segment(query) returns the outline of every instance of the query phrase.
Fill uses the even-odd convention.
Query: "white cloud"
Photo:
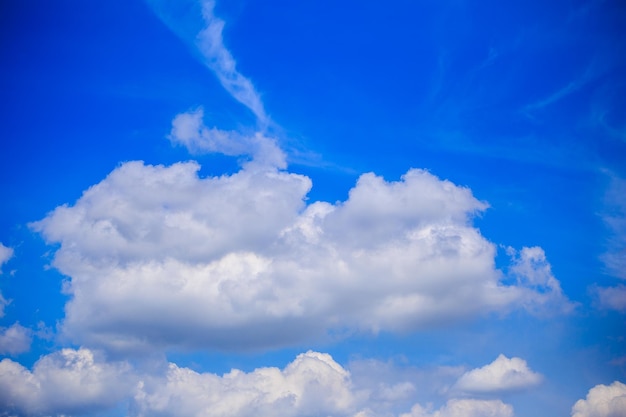
[[[14,253],[13,249],[5,246],[0,242],[0,276],[2,273],[2,267],[4,263],[11,259]],[[0,291],[0,318],[4,316],[4,310],[5,306],[9,304],[9,301],[4,298]]]
[[[408,381],[393,383],[395,376],[382,375],[378,380],[363,379],[363,373],[356,377],[327,354],[310,351],[299,355],[282,369],[271,367],[258,368],[248,373],[235,369],[222,375],[198,372],[175,364],[149,361],[134,370],[127,362],[106,362],[93,351],[83,348],[77,350],[67,349],[42,357],[34,366],[32,372],[8,358],[0,361],[0,407],[9,414],[38,416],[87,415],[116,408],[128,407],[127,415],[136,417],[153,416],[191,416],[222,417],[253,416],[292,417],[309,416],[361,417],[398,416],[398,409],[405,410],[413,405],[412,411],[400,417],[512,417],[512,407],[498,400],[451,399],[439,411],[406,401],[416,394],[416,387]],[[360,364],[365,367],[375,365],[367,373],[376,372],[378,361],[367,361]]]
[[[30,347],[32,339],[32,331],[22,326],[18,323],[14,323],[13,325],[7,328],[0,328],[0,354],[17,354],[28,351]]]
[[[150,167],[140,162],[128,162],[113,171],[105,180],[87,190],[74,206],[61,206],[32,226],[52,242],[61,243],[53,264],[70,279],[65,289],[70,296],[62,329],[77,342],[119,349],[138,349],[177,344],[197,347],[252,348],[293,343],[320,336],[327,330],[340,329],[404,331],[522,306],[533,311],[563,301],[557,281],[550,275],[539,276],[547,264],[539,248],[523,249],[513,269],[521,278],[517,285],[503,286],[501,272],[494,267],[495,247],[471,225],[472,217],[488,206],[474,198],[470,190],[441,180],[426,171],[410,170],[400,181],[389,182],[371,173],[362,175],[344,203],[316,202],[306,205],[305,197],[312,184],[309,178],[268,167],[247,167],[234,175],[199,179],[197,164],[192,162]],[[526,266],[537,255],[541,262]]]
[[[605,196],[605,208],[603,214],[603,219],[611,234],[608,240],[609,250],[602,257],[610,273],[619,278],[626,279],[626,180],[611,174],[611,182]]]
[[[129,372],[129,366],[124,363],[108,363],[97,360],[92,352],[86,349],[64,349],[59,352],[43,357],[34,365],[32,372],[10,359],[3,359],[0,363],[0,402],[7,412],[15,412],[21,415],[32,415],[85,414],[114,406],[131,392],[135,382]]]
[[[508,358],[501,354],[491,363],[480,368],[474,369],[467,372],[460,377],[453,388],[468,393],[490,393],[524,389],[539,384],[542,379],[541,375],[532,371],[527,365],[526,361],[520,358]]]
[[[5,263],[12,257],[14,252],[13,249],[5,246],[0,242],[0,268]],[[1,271],[0,269],[0,273],[2,273]]]
[[[581,399],[576,402],[572,409],[572,417],[622,417],[626,416],[626,385],[620,382],[616,381],[609,385],[597,385],[589,390],[585,400]]]
[[[623,312],[626,311],[626,286],[622,285],[611,287],[597,287],[593,289],[594,294],[597,298],[600,307]]]
[[[214,152],[234,156],[246,155],[251,156],[254,164],[280,168],[286,168],[285,154],[277,145],[275,141],[259,133],[249,136],[245,136],[235,132],[228,132],[213,128],[209,128],[204,125],[203,118],[204,113],[202,108],[177,115],[172,122],[172,127],[169,137],[172,143],[183,145],[193,153],[207,153]]]
[[[517,284],[522,287],[527,291],[532,291],[534,296],[528,298],[532,304],[526,306],[529,311],[537,313],[554,312],[569,312],[574,306],[566,298],[562,292],[559,281],[553,276],[550,263],[547,260],[544,250],[539,247],[525,247],[518,251],[510,247],[506,250],[513,260],[509,268],[509,274],[517,279]]]
[[[222,376],[208,373],[202,374],[170,364],[166,377],[143,381],[135,398],[135,406],[138,416],[196,416],[201,415],[209,417],[264,416],[275,417],[321,415],[346,416],[353,412],[356,398],[351,389],[350,374],[325,353],[308,352],[300,355],[282,370],[275,368],[259,368],[250,373],[234,370]]]
[[[233,97],[251,110],[262,124],[267,124],[268,118],[264,110],[261,99],[250,80],[242,75],[236,68],[236,62],[229,50],[224,46],[222,33],[225,22],[214,15],[215,0],[204,0],[202,3],[202,12],[206,26],[197,36],[198,47],[200,51],[205,57],[207,66],[214,72],[222,85]]]
[[[445,406],[436,411],[432,411],[419,405],[415,405],[412,409],[410,413],[403,414],[399,417],[513,417],[514,414],[512,405],[506,404],[499,400],[454,399],[447,401]]]
[[[609,231],[609,235],[607,241],[608,250],[601,257],[609,274],[617,278],[626,279],[626,180],[609,173],[610,179],[610,184],[605,195],[605,206],[602,213],[602,217]],[[601,308],[615,310],[623,312],[626,311],[626,287],[622,285],[606,287],[593,286],[591,290]]]

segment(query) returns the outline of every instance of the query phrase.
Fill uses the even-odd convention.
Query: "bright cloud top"
[[[601,384],[590,389],[585,399],[578,400],[572,408],[572,417],[621,417],[626,415],[626,385],[620,382],[616,381],[609,386]]]
[[[539,384],[542,379],[541,375],[530,370],[525,360],[518,358],[508,358],[501,354],[491,363],[482,367],[467,372],[460,377],[454,386],[455,389],[465,392],[472,393],[490,393],[507,391],[524,389]]]
[[[139,349],[153,345],[234,348],[259,348],[300,342],[333,330],[408,331],[443,322],[453,322],[477,315],[519,307],[535,310],[543,305],[566,303],[544,257],[540,262],[524,262],[525,258],[544,255],[540,249],[523,249],[515,265],[516,285],[502,285],[502,273],[494,267],[495,248],[471,224],[473,217],[488,207],[472,195],[471,191],[421,170],[409,170],[399,181],[389,182],[371,173],[362,175],[344,203],[305,202],[312,181],[308,177],[279,170],[271,165],[252,163],[235,174],[199,179],[195,162],[153,167],[139,162],[125,163],[88,191],[72,206],[62,206],[31,226],[52,243],[61,243],[53,264],[70,278],[64,290],[71,295],[62,329],[77,342],[119,349]]]
[[[513,407],[498,400],[452,399],[435,411],[431,405],[414,404],[409,413],[400,415],[390,398],[378,395],[389,389],[380,381],[356,381],[351,372],[340,365],[328,354],[310,351],[299,355],[282,369],[275,367],[265,367],[246,372],[235,369],[221,376],[213,373],[202,373],[171,363],[157,363],[142,369],[133,369],[127,362],[106,362],[93,351],[82,348],[77,350],[67,349],[42,357],[30,371],[12,360],[4,359],[0,364],[0,403],[7,412],[22,415],[91,415],[96,412],[114,408],[128,408],[126,415],[138,417],[149,416],[197,416],[218,417],[257,416],[286,417],[309,416],[360,417],[394,416],[411,417],[512,417]]]
[[[357,399],[351,388],[350,374],[328,355],[314,352],[308,352],[300,355],[282,370],[275,368],[259,368],[250,373],[246,373],[236,370],[221,376],[208,373],[202,374],[170,364],[166,376],[141,383],[139,391],[135,396],[139,416],[196,416],[201,415],[214,417],[223,416],[273,416],[281,417],[307,415],[326,415],[345,416],[350,415],[355,411]]]

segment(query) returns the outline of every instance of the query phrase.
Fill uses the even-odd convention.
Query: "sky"
[[[417,0],[362,1],[212,0],[11,1],[0,2],[0,81],[2,138],[0,160],[0,416],[530,417],[541,416],[626,417],[626,22],[626,6],[618,0],[519,1]]]

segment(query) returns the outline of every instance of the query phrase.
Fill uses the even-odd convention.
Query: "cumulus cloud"
[[[172,143],[184,146],[192,153],[220,153],[232,156],[248,155],[252,158],[248,165],[252,163],[259,165],[281,168],[286,168],[285,154],[277,145],[275,141],[259,133],[247,136],[231,131],[223,131],[216,128],[208,128],[203,121],[204,113],[202,107],[194,110],[177,115],[172,122],[172,127],[169,137]]]
[[[471,370],[463,374],[454,385],[454,389],[469,393],[491,393],[523,389],[539,384],[542,379],[541,375],[532,371],[527,365],[526,361],[520,358],[508,358],[501,353],[493,362],[480,368]]]
[[[399,181],[389,182],[371,173],[362,175],[345,202],[307,202],[305,197],[312,185],[310,178],[266,166],[262,169],[245,167],[235,174],[200,179],[197,162],[180,163],[167,167],[131,162],[119,166],[103,181],[87,190],[73,206],[60,206],[32,227],[61,248],[55,253],[54,266],[70,278],[64,289],[70,296],[62,329],[77,342],[118,349],[176,345],[246,349],[300,342],[336,329],[405,331],[521,306],[535,310],[552,300],[561,301],[551,294],[560,290],[553,276],[538,276],[536,265],[525,266],[540,249],[522,250],[515,274],[528,277],[514,285],[503,285],[501,272],[494,267],[495,247],[472,226],[472,217],[488,207],[466,189],[421,170],[409,170]],[[545,267],[545,256],[540,256],[539,269]]]
[[[131,368],[125,363],[107,363],[96,359],[92,351],[85,349],[64,349],[58,352],[41,358],[34,366],[32,372],[10,359],[3,359],[0,363],[0,404],[5,411],[22,415],[33,415],[86,414],[114,406],[124,397],[130,393],[135,383],[129,372]]]
[[[18,323],[16,323],[7,328],[0,328],[0,354],[9,354],[13,355],[28,351],[30,347],[32,339],[32,331],[22,326]]]
[[[518,251],[510,247],[506,250],[512,259],[509,269],[509,275],[515,278],[519,286],[524,287],[527,291],[531,291],[536,295],[529,298],[533,305],[527,305],[529,311],[537,313],[542,313],[552,311],[558,311],[565,312],[569,311],[573,308],[573,304],[568,301],[562,292],[559,281],[553,276],[550,265],[543,249],[539,247],[525,247]]]
[[[415,395],[415,386],[409,382],[393,383],[394,377],[382,376],[376,381],[356,375],[339,364],[328,354],[311,351],[300,354],[283,368],[265,367],[246,372],[235,369],[222,375],[207,372],[201,373],[172,363],[152,362],[147,366],[132,368],[127,362],[106,362],[93,351],[83,348],[77,350],[67,349],[42,357],[34,366],[32,371],[7,358],[0,362],[0,409],[9,414],[36,416],[89,415],[106,410],[127,408],[126,415],[135,417],[154,416],[189,416],[224,417],[251,416],[292,417],[309,416],[364,417],[395,416],[410,417],[512,417],[512,407],[497,400],[452,399],[439,409],[405,401]],[[365,373],[371,374],[379,369],[377,360],[361,362],[361,367],[375,366]],[[413,405],[409,413],[399,414],[399,410],[406,410]]]
[[[499,400],[456,399],[451,399],[443,407],[436,411],[432,411],[428,408],[424,408],[418,404],[412,408],[410,413],[403,414],[399,417],[513,417],[514,414],[512,406]]]
[[[135,405],[137,416],[196,416],[201,415],[209,417],[264,416],[278,417],[323,415],[344,416],[350,415],[354,410],[357,399],[352,391],[349,373],[326,354],[309,351],[300,355],[282,370],[277,368],[260,368],[248,373],[234,370],[222,376],[208,373],[199,373],[171,364],[164,378],[143,381],[135,397]]]
[[[573,407],[571,413],[572,417],[621,417],[626,416],[626,385],[618,381],[614,381],[611,385],[606,385],[600,384],[590,389],[585,399],[578,400]]]

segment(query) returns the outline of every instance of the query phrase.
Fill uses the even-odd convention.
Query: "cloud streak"
[[[263,126],[267,125],[269,120],[266,114],[259,94],[255,89],[251,81],[240,73],[237,69],[235,60],[224,44],[222,34],[225,22],[214,15],[215,0],[203,0],[202,5],[202,14],[206,24],[205,28],[198,34],[197,39],[198,48],[206,59],[206,64],[215,74],[222,85],[231,96],[251,110]]]

